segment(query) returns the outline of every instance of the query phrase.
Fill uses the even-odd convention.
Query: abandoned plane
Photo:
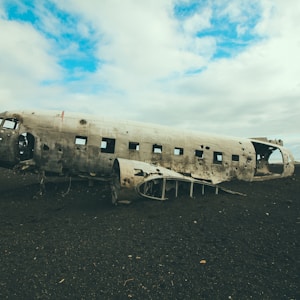
[[[93,180],[109,180],[111,188],[112,202],[116,204],[123,199],[129,199],[135,195],[158,200],[165,200],[167,191],[172,189],[177,197],[179,185],[183,184],[188,185],[189,196],[193,196],[194,185],[202,186],[202,194],[207,186],[215,188],[217,194],[220,183],[234,179],[249,181],[264,180],[291,176],[294,171],[294,159],[290,151],[284,147],[282,140],[269,140],[265,138],[238,138],[210,135],[194,132],[188,132],[162,126],[126,121],[120,121],[103,118],[95,119],[91,116],[71,114],[63,112],[6,111],[0,114],[0,167],[32,171],[42,174],[53,174],[72,177],[77,176]],[[280,170],[271,168],[270,157],[275,152],[279,153],[281,158]]]

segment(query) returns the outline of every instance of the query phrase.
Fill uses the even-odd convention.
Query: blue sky
[[[0,99],[1,111],[19,108],[50,109],[81,112],[163,124],[182,128],[243,137],[264,136],[282,139],[300,161],[300,123],[299,119],[300,103],[300,39],[298,34],[300,9],[300,1],[290,0],[288,5],[281,0],[255,0],[251,1],[233,0],[208,0],[204,1],[172,0],[137,1],[57,0],[0,0]]]

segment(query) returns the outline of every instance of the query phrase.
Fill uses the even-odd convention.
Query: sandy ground
[[[247,194],[246,197],[221,193],[217,195],[209,191],[203,196],[199,195],[193,199],[183,196],[163,202],[147,200],[139,200],[128,206],[112,206],[109,201],[109,187],[99,183],[90,188],[86,182],[73,182],[69,194],[64,194],[68,189],[69,181],[57,183],[51,181],[46,184],[46,195],[38,195],[39,185],[35,174],[20,175],[0,168],[0,254],[0,299],[300,299],[300,168],[297,166],[296,174],[290,178],[257,183],[235,182],[226,185],[233,189]]]

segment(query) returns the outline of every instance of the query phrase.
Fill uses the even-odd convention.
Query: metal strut
[[[46,177],[45,175],[45,171],[40,171],[38,175],[39,175],[40,185],[40,189],[39,194],[40,196],[44,195],[46,191],[45,182]]]
[[[203,196],[205,193],[205,185],[210,187],[215,188],[215,194],[218,195],[220,189],[228,193],[241,195],[244,196],[246,195],[238,192],[235,192],[219,186],[215,184],[207,182],[200,180],[187,178],[167,177],[159,178],[155,177],[142,183],[136,187],[136,190],[139,195],[151,199],[158,200],[162,201],[167,199],[166,195],[167,191],[167,181],[175,181],[175,197],[178,197],[179,186],[179,182],[189,182],[189,195],[192,199],[194,196],[194,188],[195,184],[201,184],[202,187],[201,192]],[[161,180],[160,184],[156,183],[160,178]]]

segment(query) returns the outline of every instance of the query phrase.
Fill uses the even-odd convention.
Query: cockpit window
[[[16,130],[18,127],[19,121],[16,119],[12,118],[8,118],[7,120],[6,118],[3,124],[3,128],[7,129],[11,129]]]

